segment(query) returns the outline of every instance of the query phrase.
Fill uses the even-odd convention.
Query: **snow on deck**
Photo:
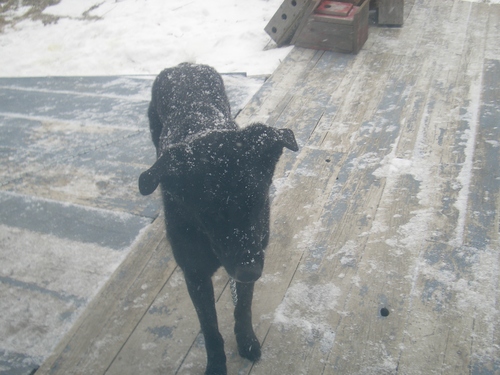
[[[238,357],[233,331],[232,302],[224,271],[214,275],[220,329],[224,338],[230,374],[500,374],[500,278],[499,223],[500,201],[500,47],[500,5],[488,1],[452,1],[405,0],[405,25],[401,28],[370,27],[370,38],[357,56],[295,48],[236,119],[241,123],[264,121],[273,126],[293,129],[301,149],[299,153],[285,152],[276,170],[272,201],[272,234],[262,279],[256,284],[253,310],[256,333],[263,344],[263,359],[255,365]],[[200,328],[180,272],[173,261],[160,217],[141,235],[118,270],[40,369],[39,374],[203,374],[206,358]]]

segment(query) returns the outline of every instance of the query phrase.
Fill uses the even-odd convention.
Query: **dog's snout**
[[[236,281],[243,283],[249,283],[257,281],[261,277],[262,273],[262,267],[255,265],[241,265],[236,267],[235,271],[235,275],[234,277]]]

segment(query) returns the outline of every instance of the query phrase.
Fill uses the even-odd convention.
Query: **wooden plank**
[[[362,130],[360,124],[369,122],[372,117],[372,113],[377,110],[383,91],[379,89],[385,85],[390,76],[391,65],[395,63],[394,57],[388,54],[378,55],[367,53],[361,53],[352,63],[339,85],[332,91],[331,101],[327,115],[323,117],[321,127],[324,131],[317,140],[321,147],[330,147],[334,150],[349,153],[353,143]],[[379,128],[377,132],[383,129]]]
[[[498,326],[500,306],[500,243],[499,239],[500,219],[500,126],[500,60],[485,60],[483,75],[482,101],[479,113],[478,126],[475,142],[475,153],[471,179],[470,196],[467,209],[468,215],[464,237],[463,253],[470,261],[467,287],[462,290],[461,307],[472,315],[471,368],[473,373],[500,373],[500,330]]]
[[[316,225],[321,229],[313,234],[289,289],[290,293],[286,295],[284,301],[277,311],[285,316],[278,315],[266,339],[266,348],[272,348],[272,357],[255,366],[253,372],[258,374],[275,373],[282,364],[285,369],[294,369],[296,373],[322,373],[330,351],[335,341],[337,310],[342,308],[342,301],[348,294],[355,267],[347,266],[349,256],[336,258],[334,253],[339,249],[362,248],[366,238],[358,238],[371,227],[371,218],[375,213],[383,186],[374,182],[372,172],[377,166],[377,160],[381,160],[388,151],[398,132],[394,129],[385,137],[370,137],[378,124],[366,122],[352,124],[354,131],[346,132],[354,135],[351,147],[339,166],[340,168],[336,181],[323,205],[323,212]],[[374,87],[387,86],[379,95],[378,110],[396,109],[395,116],[400,115],[400,107],[394,105],[403,95],[404,90],[394,90],[394,86],[384,83],[389,78],[376,70],[373,74],[382,78]],[[310,288],[312,294],[326,292],[333,300],[331,305],[320,305],[317,311],[305,301],[294,306],[294,291],[305,287]],[[340,146],[344,141],[341,133],[336,139],[333,131],[330,137],[329,147],[335,147],[335,140]],[[362,85],[354,87],[351,83],[351,89],[361,96],[355,99],[363,102]],[[322,303],[319,296],[309,302]],[[388,100],[383,93],[391,93],[392,99]],[[367,105],[363,108],[371,110],[371,106]],[[370,115],[364,112],[360,117]],[[291,345],[279,345],[284,342]],[[378,126],[382,125],[380,117]],[[371,56],[374,64],[375,56]],[[394,61],[395,67],[400,65]]]
[[[488,30],[486,36],[486,45],[485,58],[489,59],[493,59],[500,60],[500,44],[495,41],[500,40],[500,7],[491,3],[488,10],[489,15],[488,24]]]
[[[300,37],[297,40],[295,44],[301,47],[343,52],[346,53],[357,52],[358,48],[354,41],[356,37],[356,33],[351,25],[347,25],[336,23],[322,22],[318,16],[310,20],[310,21],[303,30]]]
[[[456,18],[459,18],[461,23],[466,22],[460,17],[463,13],[463,8],[470,8],[470,3],[459,0],[449,2],[426,0],[421,0],[411,7],[411,11],[405,20],[404,28],[370,28],[370,36],[364,48],[376,53],[384,53],[388,51],[398,54],[402,54],[410,56],[419,56],[428,55],[437,51],[444,50],[448,50],[453,46],[459,47],[463,44],[461,38],[451,39],[442,31],[449,30],[456,25]],[[411,2],[409,3],[405,8],[410,8]],[[454,49],[455,54],[460,49]],[[452,29],[458,31],[463,29]],[[459,31],[458,35],[463,35]]]
[[[298,48],[294,48],[271,76],[243,110],[238,115],[236,120],[242,127],[255,122],[272,123],[271,116],[275,117],[279,115],[287,105],[290,99],[290,94],[296,86],[297,77],[301,77],[309,68],[310,64],[313,64],[317,56],[323,54],[321,52]]]
[[[423,168],[409,173],[420,185],[418,189],[410,189],[403,183],[404,172],[397,184],[398,190],[412,192],[420,199],[411,203],[400,198],[399,204],[390,202],[390,195],[382,197],[376,219],[384,218],[386,212],[397,212],[388,209],[387,202],[398,207],[402,201],[412,208],[408,214],[396,213],[401,221],[396,237],[390,235],[397,222],[390,221],[391,215],[374,227],[386,227],[377,246],[377,237],[374,233],[368,241],[358,275],[361,280],[371,280],[365,289],[354,287],[347,307],[348,315],[342,319],[337,332],[338,348],[334,348],[329,363],[332,367],[324,373],[355,373],[369,369],[375,373],[399,371],[407,373],[433,373],[438,369],[445,369],[451,373],[459,373],[467,368],[467,355],[457,357],[456,352],[467,353],[468,343],[466,338],[468,326],[461,313],[445,314],[425,314],[430,309],[420,308],[419,298],[426,299],[433,294],[434,283],[427,283],[422,289],[416,288],[412,280],[419,277],[419,268],[428,247],[425,242],[428,231],[431,238],[451,227],[456,216],[444,221],[445,216],[433,215],[435,206],[438,213],[446,208],[446,202],[453,194],[439,186],[441,169],[436,167],[440,162],[446,165],[455,163],[457,156],[464,153],[446,153],[451,146],[443,138],[443,127],[449,132],[451,145],[460,144],[456,134],[462,130],[459,121],[449,123],[450,111],[454,106],[450,90],[456,86],[457,74],[463,71],[460,59],[446,59],[440,54],[434,54],[431,61],[426,63],[419,74],[420,78],[411,105],[416,105],[423,100],[425,104],[418,110],[410,110],[412,124],[405,127],[409,134],[414,133],[418,137],[401,135],[395,154],[391,167],[396,168],[412,160],[411,166]],[[378,301],[378,309],[385,304],[392,304],[388,318],[373,314]],[[398,248],[404,252],[404,259],[390,258]],[[450,367],[443,366],[443,351],[449,346],[447,362]],[[373,290],[378,291],[379,300],[374,298],[370,301]],[[372,306],[372,315],[366,312],[366,303]],[[447,67],[446,75],[442,75],[441,64]],[[389,185],[394,184],[387,181],[386,194],[390,193]],[[416,342],[419,348],[406,348]],[[408,336],[403,335],[405,331],[412,331]],[[425,77],[435,75],[430,81]],[[411,157],[405,161],[402,156]],[[429,93],[429,81],[432,86]],[[440,250],[447,250],[441,245]],[[428,322],[439,322],[434,325]],[[466,333],[459,337],[458,333]]]
[[[464,226],[467,230],[465,234],[465,245],[481,249],[497,246],[498,226],[498,217],[499,213],[495,208],[498,199],[500,179],[500,172],[498,160],[500,156],[499,148],[500,144],[500,105],[499,101],[500,95],[500,60],[488,60],[484,63],[482,79],[481,101],[478,116],[478,127],[475,142],[475,152],[471,180],[472,185],[468,211],[475,214],[469,216],[468,223]]]
[[[71,330],[59,344],[52,355],[46,360],[36,374],[79,374],[83,373],[103,374],[112,362],[118,352],[143,316],[165,282],[170,278],[175,267],[175,263],[169,249],[169,245],[165,238],[163,217],[161,215],[148,229],[134,246],[127,258],[120,266],[110,280],[92,301],[89,306],[74,325]]]
[[[365,218],[358,218],[359,222],[366,223],[361,235],[358,231],[351,229],[346,233],[332,234],[330,242],[339,236],[344,236],[344,243],[340,242],[335,250],[340,249],[340,255],[331,254],[330,257],[338,257],[337,276],[334,270],[331,277],[334,281],[339,274],[342,293],[338,300],[339,320],[332,323],[336,330],[336,343],[330,355],[326,359],[324,353],[321,357],[326,373],[354,373],[371,368],[375,374],[379,371],[390,371],[391,362],[386,363],[388,368],[379,368],[393,351],[391,345],[383,356],[378,350],[384,347],[389,333],[397,335],[398,319],[387,321],[382,320],[380,313],[382,307],[390,309],[389,304],[393,305],[405,283],[398,283],[398,274],[405,276],[410,260],[400,259],[401,255],[385,242],[386,237],[390,239],[397,236],[399,228],[408,222],[413,215],[411,211],[416,203],[415,195],[418,190],[418,183],[413,176],[404,176],[395,183],[388,181],[380,181],[379,193],[373,196],[380,199],[379,204],[362,196],[355,199],[359,204],[355,212],[364,212]],[[415,128],[407,125],[409,114],[421,111],[422,103],[414,98],[417,96],[414,80],[420,75],[421,60],[411,64],[404,60],[396,60],[393,65],[385,68],[392,72],[389,81],[399,81],[392,90],[388,88],[385,92],[386,97],[372,113],[372,121],[385,121],[388,128],[398,136],[393,145],[385,148],[394,150],[383,159],[384,163],[400,154],[399,146],[406,133],[414,132]],[[397,105],[391,104],[391,91],[401,96]],[[371,151],[371,163],[375,163],[375,169],[381,159]],[[398,68],[404,66],[405,72],[399,75]],[[371,177],[368,172],[362,179],[369,181]],[[370,202],[377,207],[375,211],[370,210]],[[400,158],[401,166],[409,162]],[[350,264],[351,269],[345,270],[345,264]],[[374,165],[367,165],[373,172]],[[394,114],[394,108],[399,108]]]
[[[413,289],[412,308],[406,328],[407,334],[399,363],[399,368],[410,373],[415,371],[434,372],[454,374],[469,373],[472,359],[471,347],[475,324],[469,310],[465,308],[467,299],[461,286],[473,282],[470,267],[464,257],[471,255],[461,247],[462,241],[459,228],[464,226],[461,219],[465,212],[461,202],[464,191],[466,201],[468,194],[462,178],[464,172],[472,168],[471,144],[464,141],[465,137],[471,137],[475,127],[473,112],[479,99],[477,88],[481,81],[477,67],[482,65],[484,50],[483,34],[485,25],[483,17],[488,15],[473,6],[473,12],[463,17],[470,21],[464,28],[467,34],[459,63],[455,63],[443,83],[438,80],[433,88],[436,94],[448,92],[452,89],[457,93],[435,102],[447,103],[444,109],[427,121],[440,122],[445,125],[437,135],[436,147],[441,155],[439,172],[435,179],[442,187],[437,186],[435,201],[436,212],[442,212],[441,220],[435,219],[432,226],[434,230],[428,244],[424,249]],[[457,105],[463,109],[458,113],[454,113],[451,117],[449,108]],[[463,97],[458,104],[452,104]],[[467,29],[473,27],[474,33]]]
[[[441,146],[442,138],[441,130],[439,128],[430,133],[436,136],[436,146]],[[289,357],[287,356],[285,361],[285,365],[289,368],[292,368],[296,370],[298,368],[296,362],[286,362],[286,360],[289,360]],[[407,153],[407,151],[411,149],[410,144],[411,143],[405,142],[407,143],[405,147],[404,146],[402,150],[398,151],[403,154]],[[451,72],[446,76],[449,80],[449,82],[453,82],[453,74],[450,74]],[[279,358],[281,364],[283,361],[283,354],[285,353],[280,353],[280,355],[276,357]],[[290,343],[295,342],[296,342],[296,338],[295,340],[294,337],[286,336],[286,338],[290,338]],[[300,352],[294,352],[294,354],[299,358],[301,353],[303,356],[303,352],[298,351]],[[449,356],[449,361],[452,362],[457,357]],[[417,100],[416,102],[421,99],[418,98],[422,96],[421,94],[415,96]],[[437,82],[438,85],[441,85],[441,79],[438,79]],[[451,70],[457,72],[456,66],[457,66],[455,62],[455,64],[455,68]],[[410,114],[412,114],[419,111],[410,111],[409,110]],[[448,100],[449,105],[453,104],[451,100]],[[414,361],[414,363],[421,363],[421,361]],[[410,140],[415,137],[409,137],[408,140]],[[399,325],[395,325],[396,329],[398,329]],[[398,353],[397,350],[394,350],[393,353]],[[446,87],[442,90],[445,91],[447,90]],[[362,340],[356,340],[356,342],[360,342]],[[433,344],[432,346],[431,344],[430,348],[434,348]],[[449,113],[449,108],[448,106],[447,113]],[[366,320],[360,319],[360,321],[364,321]],[[383,356],[381,357],[379,355],[379,358],[384,358]],[[285,340],[285,337],[282,337],[283,340]],[[355,362],[356,361],[352,358],[353,362]],[[256,369],[260,368],[257,365]],[[394,366],[394,363],[390,364]],[[384,370],[380,368],[379,368],[379,370]],[[340,373],[345,373],[341,371],[340,371]],[[347,373],[353,373],[351,372],[347,371],[349,372]],[[432,364],[429,366],[432,367]],[[265,373],[264,371],[261,373]],[[338,371],[335,373],[339,373]],[[397,356],[394,357],[397,358]],[[441,86],[436,86],[439,87]],[[424,119],[425,121],[425,116]],[[459,341],[462,342],[464,341]],[[428,341],[427,344],[428,346]],[[457,364],[459,363],[458,361]],[[372,368],[375,369],[377,368]],[[304,371],[306,370],[301,370]]]
[[[399,358],[398,368],[408,372],[417,371],[432,373],[442,368],[444,348],[449,347],[449,362],[454,364],[456,372],[451,373],[459,373],[463,365],[464,356],[456,356],[457,352],[467,353],[467,343],[456,334],[464,331],[465,322],[461,319],[461,315],[454,312],[446,313],[449,309],[441,308],[437,312],[429,306],[430,300],[435,297],[433,293],[436,283],[421,274],[423,266],[428,260],[448,251],[441,241],[446,241],[457,218],[456,212],[448,212],[449,199],[453,199],[455,193],[448,182],[457,178],[459,168],[449,168],[457,163],[463,152],[456,149],[460,137],[456,135],[464,131],[456,113],[450,122],[450,107],[453,107],[454,95],[450,93],[456,82],[456,77],[461,71],[460,59],[443,60],[439,57],[427,60],[422,72],[429,72],[429,79],[423,78],[418,90],[424,95],[417,95],[416,99],[423,102],[423,111],[411,119],[417,139],[400,142],[398,155],[409,155],[408,151],[412,150],[412,157],[416,165],[429,172],[420,176],[420,207],[415,208],[415,219],[426,225],[428,234],[424,231],[416,241],[418,258],[413,258],[413,268],[408,275],[412,287],[404,295],[402,307],[407,310],[402,313],[402,322],[400,330],[408,332],[401,341],[395,342],[402,347],[393,358]],[[451,73],[442,78],[441,73],[441,64],[445,64]],[[435,207],[428,212],[428,218],[424,207]],[[432,212],[443,212],[441,216]]]
[[[301,21],[307,8],[309,3],[312,0],[285,0],[273,16],[265,28],[265,30],[270,37],[274,40],[279,47],[286,44],[291,41],[293,35]]]
[[[397,360],[404,331],[400,329],[404,324],[405,299],[412,280],[406,280],[414,265],[413,260],[418,254],[404,249],[400,241],[404,241],[405,227],[416,229],[411,221],[414,215],[413,210],[418,204],[417,194],[420,185],[411,175],[399,177],[393,187],[389,182],[386,186],[377,209],[370,211],[374,218],[363,240],[349,239],[336,257],[333,263],[337,263],[338,276],[343,279],[339,283],[345,291],[340,299],[337,313],[341,317],[335,320],[335,342],[330,353],[322,356],[325,374],[344,373],[362,373],[368,371],[375,373],[394,373],[397,368]],[[354,270],[344,271],[348,263]]]
[[[318,6],[320,4],[321,0],[311,0],[311,1],[308,5],[303,15],[299,25],[297,28],[296,32],[295,32],[291,41],[291,44],[295,44],[297,39],[300,35],[302,31],[307,24],[309,17],[314,11]]]
[[[399,26],[403,25],[404,21],[404,0],[377,0],[378,12],[378,24],[385,25],[392,25]]]
[[[181,365],[186,362],[186,354],[196,348],[199,354],[195,363],[190,363],[202,373],[206,362],[204,344],[195,310],[189,297],[182,272],[178,267],[145,313],[141,320],[119,352],[111,365],[106,371],[108,375],[129,373],[142,374],[153,374],[157,373],[172,374],[176,373]],[[229,279],[222,269],[214,277],[214,287],[217,300],[224,290]],[[219,319],[220,325],[228,323]]]
[[[85,207],[64,202],[42,199],[35,196],[30,196],[2,191],[0,191],[0,209],[2,213],[0,223],[7,226],[47,234],[77,242],[92,243],[118,251],[125,252],[132,245],[139,233],[151,223],[151,219],[125,213],[119,213],[111,210],[97,209],[92,210]]]
[[[422,249],[426,242],[426,234],[432,226],[429,222],[433,219],[432,211],[423,200],[433,186],[427,185],[433,178],[425,179],[418,168],[429,168],[431,173],[436,159],[433,154],[406,153],[410,148],[405,132],[416,132],[422,135],[413,139],[413,149],[418,150],[425,141],[437,142],[439,132],[424,128],[438,124],[425,121],[426,111],[428,103],[410,100],[405,104],[418,106],[413,112],[420,114],[412,119],[415,123],[404,127],[391,156],[384,161],[381,177],[386,173],[386,187],[378,207],[362,257],[356,277],[359,282],[353,286],[344,308],[346,315],[341,320],[337,329],[338,346],[335,346],[328,361],[329,369],[324,373],[356,373],[372,369],[374,373],[390,373],[396,371],[401,350],[401,345],[405,340],[405,323],[411,307],[412,276],[418,267]],[[421,84],[417,84],[413,90],[421,92],[427,88],[427,78]],[[389,316],[385,317],[381,314],[381,308],[387,308]],[[426,366],[420,360],[415,363],[416,367]],[[408,95],[417,97],[421,96],[416,92]],[[437,189],[436,194],[438,200],[440,195]],[[435,364],[430,360],[431,367]]]

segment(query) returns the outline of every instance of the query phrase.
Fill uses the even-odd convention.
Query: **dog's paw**
[[[238,346],[238,350],[241,357],[245,358],[253,362],[260,360],[261,356],[261,347],[259,342],[254,333],[252,332],[251,334],[241,335],[236,336]]]
[[[226,366],[225,364],[218,364],[214,365],[212,364],[208,364],[206,368],[205,375],[227,375],[227,371]]]

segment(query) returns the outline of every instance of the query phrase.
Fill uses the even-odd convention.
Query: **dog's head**
[[[269,191],[275,167],[285,147],[296,152],[298,148],[293,132],[288,129],[276,129],[260,124],[254,124],[243,129],[233,130],[213,131],[193,140],[189,143],[173,145],[165,149],[151,168],[141,174],[139,181],[139,189],[142,195],[151,194],[161,182],[164,193],[184,207],[186,216],[192,218],[209,239],[212,248],[221,263],[232,277],[241,282],[253,282],[261,276],[264,260],[264,251],[269,238]]]

